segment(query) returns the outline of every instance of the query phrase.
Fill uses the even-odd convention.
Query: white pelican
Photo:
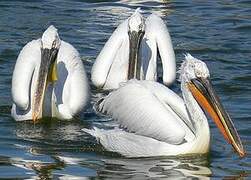
[[[56,117],[60,119],[71,119],[77,113],[82,110],[88,99],[89,87],[83,64],[77,51],[72,45],[60,39],[57,30],[54,26],[50,26],[43,34],[41,39],[34,40],[25,45],[19,55],[14,70],[12,80],[12,97],[14,102],[13,104],[11,113],[14,119],[18,121],[27,120],[31,120],[35,121],[43,117]]]
[[[118,89],[112,92],[106,97],[100,100],[97,105],[97,110],[110,115],[119,123],[121,128],[116,128],[111,130],[107,130],[95,128],[92,130],[82,129],[96,138],[107,150],[116,152],[129,157],[137,157],[175,155],[202,153],[206,153],[209,151],[210,139],[210,134],[208,122],[202,108],[210,115],[226,139],[241,156],[244,156],[245,154],[241,141],[235,128],[229,116],[222,106],[218,97],[211,86],[209,71],[205,63],[187,54],[186,59],[182,64],[180,72],[181,88],[184,100],[165,86],[153,81],[145,81],[131,80],[124,84]]]
[[[176,79],[176,65],[175,56],[170,36],[164,21],[158,16],[152,13],[145,21],[138,8],[133,15],[119,25],[105,45],[98,56],[92,68],[91,79],[94,85],[99,88],[108,89],[114,89],[118,88],[120,82],[125,82],[129,79],[135,78],[140,79],[156,81],[157,79],[157,59],[158,51],[161,58],[163,67],[163,82],[167,85],[171,84]]]

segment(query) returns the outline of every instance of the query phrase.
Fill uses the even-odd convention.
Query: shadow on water
[[[81,130],[83,128],[89,127],[88,123],[85,122],[78,119],[68,120],[70,121],[64,121],[58,120],[54,118],[43,118],[42,120],[35,124],[31,121],[21,122],[16,122],[15,134],[17,139],[14,143],[9,149],[14,151],[8,153],[9,157],[3,156],[0,160],[0,167],[3,163],[7,166],[15,167],[20,171],[24,170],[27,178],[30,171],[35,176],[44,179],[58,177],[53,175],[53,171],[59,171],[65,169],[67,169],[65,163],[56,157],[64,153],[70,152],[72,154],[80,152],[91,152],[93,147],[84,140],[89,137],[85,137]],[[14,149],[18,149],[19,152],[23,152],[23,155],[16,157],[15,151]],[[14,173],[12,178],[19,177],[19,174]],[[6,177],[3,173],[0,177]],[[89,173],[85,173],[86,176]]]
[[[206,158],[202,156],[200,157],[178,158],[177,157],[173,158],[159,158],[124,159],[102,159],[105,163],[104,168],[102,168],[97,172],[100,177],[112,178],[117,179],[115,178],[123,177],[123,179],[130,178],[138,179],[153,178],[166,178],[164,177],[173,178],[198,177],[205,176],[206,177],[211,175],[211,172],[209,168],[207,168],[208,162]]]
[[[34,143],[38,145],[38,147],[41,146],[45,146],[46,144],[46,150],[48,151],[60,148],[62,148],[62,150],[73,149],[79,146],[79,147],[83,146],[80,143],[85,137],[82,132],[81,129],[88,127],[90,128],[90,124],[87,122],[78,119],[66,120],[64,121],[53,118],[44,118],[38,122],[34,124],[32,121],[22,122],[18,122],[16,126],[15,132],[17,137],[25,141]]]
[[[14,144],[8,147],[9,151],[5,156],[0,156],[0,166],[7,169],[15,171],[11,176],[9,173],[0,173],[0,178],[6,177],[13,178],[38,178],[43,179],[54,178],[58,178],[62,179],[66,178],[83,179],[81,178],[91,179],[97,177],[104,179],[125,179],[130,178],[134,179],[157,178],[162,178],[166,177],[173,178],[178,178],[192,177],[190,178],[210,177],[212,173],[208,167],[209,163],[208,157],[203,155],[180,157],[137,158],[125,158],[115,153],[105,151],[101,145],[92,142],[95,140],[81,131],[82,128],[90,128],[92,124],[76,118],[70,121],[64,121],[53,118],[44,118],[35,125],[32,121],[20,122],[15,123],[16,127],[14,129],[16,137]],[[23,152],[21,157],[16,151]]]
[[[208,177],[212,174],[211,170],[207,167],[208,163],[207,157],[203,156],[176,158],[178,157],[170,158],[162,157],[164,158],[133,158],[129,159],[120,157],[112,157],[108,158],[108,156],[96,156],[97,159],[88,160],[80,154],[74,154],[74,156],[67,155],[63,156],[57,156],[58,160],[59,159],[68,165],[83,165],[83,166],[96,169],[96,173],[99,178],[106,179],[126,179],[130,178],[135,179],[158,178],[162,178],[166,177],[173,178],[198,177],[196,178],[204,177]],[[99,159],[97,162],[98,157]]]

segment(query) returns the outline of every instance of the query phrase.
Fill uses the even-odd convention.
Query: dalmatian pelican
[[[15,66],[12,79],[12,94],[13,104],[11,112],[13,118],[18,121],[29,120],[37,121],[43,117],[55,117],[61,119],[71,119],[76,114],[82,110],[88,100],[89,94],[89,87],[84,66],[77,50],[70,44],[60,39],[56,28],[51,25],[43,34],[41,38],[33,40],[25,45],[18,56]]]
[[[176,77],[176,65],[175,56],[170,36],[167,27],[161,18],[155,14],[151,14],[145,21],[138,8],[133,15],[120,24],[111,36],[97,57],[92,69],[91,76],[92,83],[97,87],[103,89],[115,89],[119,87],[119,83],[135,78],[139,79],[156,81],[158,76],[157,71],[157,57],[160,56],[163,68],[163,83],[167,85],[172,84]]]
[[[210,141],[210,132],[208,122],[204,111],[210,115],[225,138],[233,147],[235,151],[237,151],[242,158],[245,154],[242,143],[231,119],[221,103],[211,84],[209,71],[205,63],[195,58],[188,54],[180,69],[180,74],[181,88],[183,99],[167,87],[157,82],[144,80],[139,80],[133,79],[121,85],[122,86],[97,102],[96,107],[97,111],[108,114],[117,121],[120,126],[109,130],[101,129],[94,127],[94,129],[82,129],[87,133],[95,137],[107,150],[119,153],[125,156],[130,157],[164,156],[181,155],[187,154],[206,153],[209,151]]]

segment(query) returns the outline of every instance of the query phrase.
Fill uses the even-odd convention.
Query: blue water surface
[[[39,1],[25,1],[0,1],[0,179],[109,179],[122,179],[195,178],[222,178],[231,179],[245,177],[251,178],[251,157],[249,153],[251,149],[251,53],[251,2],[246,0],[224,1],[202,1],[198,0],[192,1],[181,0],[177,1],[149,1],[145,0],[135,1],[126,0],[118,1],[51,0]],[[11,103],[11,78],[17,56],[24,45],[31,40],[39,38],[45,29],[52,24],[58,28],[60,36],[63,40],[71,43],[80,53],[89,77],[93,62],[106,41],[119,23],[131,15],[137,7],[141,7],[146,16],[153,12],[159,14],[168,26],[172,39],[178,64],[182,62],[184,53],[189,52],[194,56],[205,61],[210,69],[212,82],[224,105],[230,114],[240,134],[247,153],[246,158],[239,158],[225,141],[213,122],[209,120],[211,131],[211,150],[208,156],[144,158],[134,158],[128,159],[117,154],[105,151],[95,140],[81,131],[82,128],[90,128],[95,125],[101,127],[109,123],[111,119],[96,115],[92,106],[101,94],[91,85],[92,96],[90,105],[77,117],[71,121],[62,121],[54,119],[47,119],[35,125],[30,122],[15,122],[10,115]],[[180,84],[176,83],[172,88],[178,91]]]

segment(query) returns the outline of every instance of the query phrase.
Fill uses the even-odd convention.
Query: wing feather
[[[27,110],[30,105],[30,92],[31,82],[32,76],[36,66],[40,63],[41,56],[40,47],[40,39],[38,40],[34,40],[26,44],[21,51],[17,59],[14,70],[12,78],[12,96],[13,100],[17,107],[23,110]]]
[[[116,152],[121,154],[127,157],[140,157],[159,156],[176,155],[180,154],[184,154],[190,151],[191,147],[186,143],[178,145],[174,145],[148,137],[124,131],[121,129],[117,128],[110,130],[99,129],[95,127],[93,128],[95,129],[82,129],[84,132],[89,134],[96,138],[108,151]]]
[[[166,143],[147,137],[138,135],[131,133],[129,133],[117,128],[112,130],[105,130],[94,127],[94,129],[93,130],[85,129],[81,129],[85,132],[95,137],[106,149],[110,151],[119,153],[127,157],[139,157],[150,156],[154,156],[163,155],[161,154],[160,154],[162,149],[159,147],[162,145],[167,145]]]
[[[89,87],[87,78],[83,63],[77,50],[70,44],[66,42],[62,41],[61,44],[58,55],[57,64],[58,76],[59,78],[55,85],[55,89],[54,90],[56,97],[58,109],[59,112],[64,119],[69,119],[73,117],[77,113],[85,106],[89,98]]]
[[[99,54],[92,68],[91,77],[91,79],[94,85],[98,87],[102,87],[105,85],[110,69],[123,42],[127,37],[128,40],[127,29],[127,20],[125,20],[122,24],[121,23],[113,33]]]
[[[155,55],[155,60],[157,57],[157,48],[158,50],[161,58],[163,69],[163,80],[164,84],[168,85],[172,84],[176,77],[176,65],[175,56],[171,39],[169,32],[164,22],[159,16],[155,14],[151,14],[146,20],[146,37],[148,40],[149,47],[152,49],[152,55]]]
[[[129,82],[125,83],[125,85],[116,90],[112,92],[101,102],[99,102],[99,109],[108,114],[118,121],[121,126],[125,128],[129,131],[141,135],[154,138],[160,141],[163,141],[172,144],[177,144],[181,143],[184,139],[186,133],[183,127],[179,118],[173,111],[170,107],[166,106],[164,102],[149,88],[144,85],[144,81],[130,80]]]

